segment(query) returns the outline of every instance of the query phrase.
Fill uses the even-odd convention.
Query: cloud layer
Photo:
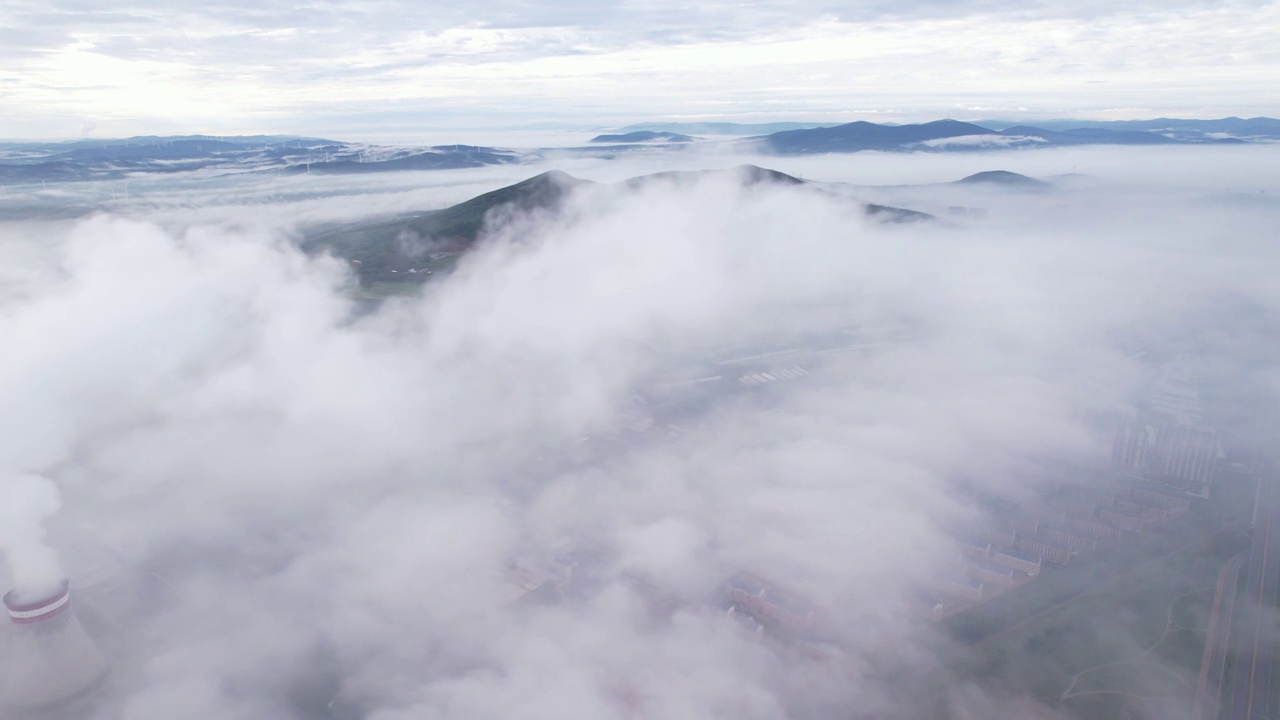
[[[950,693],[917,692],[911,681],[941,672],[932,628],[910,611],[910,599],[952,561],[951,533],[975,513],[956,480],[1018,497],[1065,463],[1091,462],[1097,450],[1082,411],[1126,407],[1142,373],[1119,340],[1136,328],[1170,327],[1227,293],[1276,310],[1272,247],[1234,240],[1266,230],[1275,212],[1166,202],[1179,191],[1147,184],[1061,192],[1068,209],[1022,195],[922,189],[916,200],[984,202],[993,217],[981,225],[888,227],[870,223],[848,198],[799,188],[742,185],[714,175],[700,181],[653,182],[632,193],[601,187],[579,194],[561,217],[516,217],[447,279],[369,314],[354,313],[341,262],[304,257],[251,206],[218,221],[184,225],[171,216],[101,217],[47,232],[49,273],[0,306],[0,434],[21,440],[0,448],[0,470],[49,472],[65,495],[57,527],[86,527],[135,553],[134,572],[163,577],[139,603],[97,600],[123,627],[108,642],[119,666],[109,704],[125,718],[307,717],[314,704],[356,708],[367,718],[628,717],[804,717],[853,706],[874,717],[916,717],[941,707],[948,716],[1019,717],[1010,697],[963,688]],[[789,656],[717,613],[713,599],[722,579],[745,567],[768,575],[824,608],[826,646],[820,658]],[[595,558],[587,579],[554,603],[509,605],[511,565],[540,563],[567,549]],[[737,374],[776,366],[750,358],[800,346],[845,351],[802,356],[809,378],[754,391],[701,394],[677,383],[717,374],[737,388]],[[648,434],[626,430],[639,416],[657,421]]]
[[[472,3],[452,9],[406,3],[225,3],[215,7],[152,2],[115,3],[109,10],[72,1],[40,4],[11,0],[0,5],[0,85],[8,101],[0,137],[116,136],[170,131],[209,132],[265,131],[411,138],[427,129],[490,127],[545,120],[611,124],[667,117],[805,118],[827,120],[1013,116],[1255,115],[1280,112],[1269,83],[1279,61],[1268,31],[1279,23],[1277,3],[1242,0],[1216,4],[1132,2],[1061,5],[994,2],[836,3],[701,3],[696,10],[670,3]]]

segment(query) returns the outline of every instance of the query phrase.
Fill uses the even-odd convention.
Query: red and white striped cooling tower
[[[68,581],[63,581],[58,591],[39,600],[18,597],[13,591],[2,598],[12,624],[6,634],[10,636],[8,666],[0,674],[3,692],[0,702],[14,707],[31,709],[47,707],[71,698],[92,687],[106,672],[106,664],[98,648],[85,631],[72,608]]]

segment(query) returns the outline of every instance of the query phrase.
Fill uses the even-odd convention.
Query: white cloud
[[[992,220],[976,227],[872,225],[848,198],[792,188],[742,188],[722,177],[679,185],[657,182],[628,197],[603,187],[578,195],[561,219],[525,218],[471,256],[457,273],[414,298],[353,319],[340,264],[301,257],[280,232],[295,208],[317,217],[313,199],[273,208],[261,197],[217,188],[240,203],[187,216],[138,199],[132,220],[102,217],[23,236],[31,247],[4,257],[32,268],[22,292],[0,304],[0,433],[24,440],[0,447],[0,467],[46,468],[65,494],[59,525],[127,526],[141,541],[143,560],[173,583],[153,605],[113,611],[139,633],[107,698],[133,717],[258,718],[336,689],[373,717],[626,717],[632,704],[659,718],[776,717],[853,706],[920,716],[887,668],[934,672],[931,629],[906,611],[911,591],[952,560],[946,535],[973,510],[950,483],[958,474],[1013,494],[1036,484],[1039,461],[1086,457],[1093,448],[1077,411],[1124,405],[1142,375],[1114,341],[1116,332],[1180,324],[1225,292],[1280,309],[1272,271],[1276,250],[1263,242],[1276,216],[1194,203],[1226,175],[1273,183],[1271,148],[1098,152],[1094,150],[894,159],[896,170],[930,182],[977,163],[1009,163],[1036,175],[1079,164],[1106,184],[1061,191],[1065,208],[987,194]],[[836,329],[869,349],[812,361],[811,379],[720,401],[679,421],[685,433],[576,445],[580,436],[609,434],[632,407],[630,391],[711,363]],[[757,643],[705,607],[719,580],[750,566],[816,601],[831,614],[829,662],[818,665]],[[507,561],[555,551],[563,537],[596,549],[603,561],[581,592],[549,607],[505,607]],[[354,217],[360,208],[403,208],[409,197],[369,198],[378,185],[408,179],[298,179],[314,188],[347,182],[363,194],[331,198],[324,218]],[[863,180],[888,157],[869,154],[862,161],[787,159],[828,179]],[[624,574],[640,574],[684,608],[668,620],[651,611]],[[853,188],[945,204],[967,190]],[[973,692],[955,700],[1000,718],[999,699]],[[171,208],[205,204],[193,193],[164,198]],[[487,187],[504,181],[488,169],[466,177]]]
[[[991,135],[973,135],[934,139],[921,142],[917,145],[930,148],[962,147],[971,148],[997,148],[1021,146],[1047,142],[1044,138],[1033,136]]]
[[[805,4],[702,5],[693,13],[665,4],[564,5],[474,4],[450,12],[395,2],[371,6],[336,3],[302,9],[273,5],[171,7],[158,3],[119,6],[109,19],[72,4],[53,14],[10,2],[0,13],[24,42],[3,44],[0,67],[10,101],[0,136],[75,136],[86,123],[96,123],[100,134],[119,135],[166,129],[217,132],[267,130],[316,134],[373,133],[401,124],[416,128],[517,124],[533,119],[572,119],[607,123],[672,115],[854,119],[860,111],[891,111],[892,119],[936,119],[956,106],[1028,108],[1019,115],[1100,113],[1142,102],[1123,114],[1275,114],[1266,90],[1279,62],[1267,31],[1277,23],[1275,3],[1231,2],[1208,10],[1193,3],[1022,7],[986,2],[871,6],[858,11],[813,1]],[[1163,49],[1158,58],[1149,49],[1157,41]]]

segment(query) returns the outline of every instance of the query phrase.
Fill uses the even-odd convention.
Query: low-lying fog
[[[951,533],[976,515],[958,480],[1013,498],[1105,453],[1086,416],[1129,408],[1149,369],[1135,354],[1135,337],[1151,354],[1184,352],[1173,340],[1207,327],[1204,357],[1239,361],[1276,387],[1276,333],[1235,332],[1240,303],[1273,314],[1278,307],[1279,147],[1079,150],[1006,153],[757,158],[686,154],[362,177],[140,178],[124,183],[76,184],[22,191],[51,208],[97,203],[104,213],[82,219],[0,221],[0,476],[8,573],[38,584],[53,572],[39,554],[43,526],[113,671],[93,718],[533,718],[1028,717],[1021,691],[970,686],[946,675],[944,641],[911,600],[954,560]],[[729,168],[747,162],[843,187],[832,193],[707,177],[698,182],[579,192],[559,215],[519,218],[479,244],[452,275],[354,320],[344,262],[302,256],[292,245],[303,225],[445,206],[553,168],[607,183],[665,169]],[[823,659],[793,656],[724,619],[714,600],[724,579],[748,568],[817,603],[825,619]],[[511,602],[511,566],[568,553],[585,558],[570,592],[546,602]],[[981,170],[1012,170],[1056,183],[1044,191],[941,185]],[[936,213],[938,222],[882,226],[842,195]],[[739,375],[804,368],[758,389]],[[41,482],[57,485],[62,507],[53,513]]]

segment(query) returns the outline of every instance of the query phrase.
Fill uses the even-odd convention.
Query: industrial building
[[[1074,551],[1087,551],[1096,549],[1097,543],[1096,538],[1080,535],[1069,529],[1059,526],[1041,526],[1038,535],[1051,541],[1062,545]]]
[[[1039,575],[1043,564],[1042,558],[1036,555],[1024,552],[1008,547],[1001,547],[995,549],[991,557],[993,561],[1033,577]]]
[[[1189,424],[1172,422],[1148,423],[1135,420],[1123,423],[1116,429],[1111,454],[1112,465],[1129,478],[1153,481],[1205,496],[1218,472],[1224,454],[1215,431]]]
[[[1018,534],[1033,534],[1037,532],[1041,521],[1039,513],[1019,511],[1003,511],[995,516],[995,521],[999,528],[1007,533]]]
[[[1119,538],[1121,534],[1121,529],[1091,517],[1073,517],[1066,520],[1064,526],[1076,534],[1100,540],[1114,540]]]
[[[1155,444],[1155,427],[1130,421],[1120,424],[1116,429],[1112,446],[1111,461],[1113,466],[1132,476],[1142,476],[1147,466],[1149,449]]]
[[[1202,421],[1203,405],[1200,391],[1192,371],[1182,361],[1175,361],[1162,367],[1155,381],[1147,394],[1146,403],[1150,412],[1175,424],[1196,425]]]
[[[992,550],[992,543],[984,539],[976,538],[968,538],[960,541],[961,554],[966,557],[977,558],[984,558],[989,557]]]
[[[1064,565],[1107,544],[1121,541],[1129,533],[1139,533],[1188,513],[1198,493],[1181,485],[1210,482],[1215,467],[1210,457],[1217,449],[1213,433],[1184,426],[1141,425],[1130,420],[1119,423],[1112,461],[1133,471],[1117,475],[1103,472],[1087,485],[1073,477],[1046,494],[1021,502],[999,497],[980,498],[990,512],[987,523],[958,538],[960,563],[964,578],[949,576],[939,580],[937,598],[952,598],[951,603],[939,602],[929,611],[930,617],[943,617],[962,611],[966,603],[977,603],[1041,574],[1045,564]],[[1159,472],[1167,473],[1161,480],[1152,476]],[[1169,479],[1178,474],[1183,480]]]
[[[978,536],[986,540],[993,546],[1005,546],[1012,545],[1016,535],[1016,531],[1011,528],[1004,528],[995,523],[991,523],[977,531]]]
[[[913,605],[918,613],[936,622],[941,620],[948,616],[947,609],[947,598],[940,592],[927,590],[918,592],[913,599]]]
[[[1211,483],[1216,474],[1223,452],[1215,432],[1181,424],[1165,424],[1158,427],[1156,441],[1150,452],[1148,477],[1184,488],[1206,487]]]
[[[1012,568],[987,560],[976,558],[969,558],[966,563],[966,573],[969,577],[999,590],[1005,590],[1025,580],[1027,576]]]
[[[724,589],[729,600],[764,624],[771,626],[778,626],[793,631],[811,631],[817,622],[816,608],[812,603],[796,594],[779,588],[755,573],[744,571],[738,573],[726,580]]]
[[[1055,503],[1061,522],[1065,524],[1074,519],[1085,518],[1095,518],[1099,505],[1091,501],[1067,500],[1055,499]]]
[[[1149,484],[1135,482],[1131,490],[1131,496],[1134,500],[1142,503],[1165,508],[1177,513],[1187,511],[1190,507],[1191,499],[1185,495],[1176,492],[1170,489]]]
[[[1119,529],[1137,532],[1141,532],[1156,524],[1157,520],[1139,511],[1116,508],[1102,508],[1099,514],[1101,520]]]
[[[1157,522],[1167,519],[1170,510],[1160,506],[1138,502],[1134,500],[1125,498],[1118,498],[1113,505],[1114,509],[1128,512],[1132,512],[1150,520]]]
[[[960,571],[950,571],[943,574],[939,579],[939,588],[942,593],[952,595],[973,602],[980,602],[988,597],[983,581],[972,578]]]
[[[2,678],[0,702],[11,708],[28,711],[51,707],[82,695],[97,685],[107,671],[106,662],[96,644],[83,629],[72,604],[69,583],[64,580],[54,592],[42,594],[35,598],[25,598],[11,591],[2,598],[11,624],[8,640],[10,661]]]
[[[739,611],[738,605],[731,603],[723,612],[724,616],[733,622],[738,629],[746,635],[755,638],[759,638],[763,636],[765,630],[765,626],[751,614],[743,611]]]
[[[1073,559],[1076,552],[1070,548],[1047,538],[1036,535],[1029,535],[1025,536],[1019,535],[1015,543],[1015,548],[1038,556],[1045,561],[1061,565],[1065,565]]]

